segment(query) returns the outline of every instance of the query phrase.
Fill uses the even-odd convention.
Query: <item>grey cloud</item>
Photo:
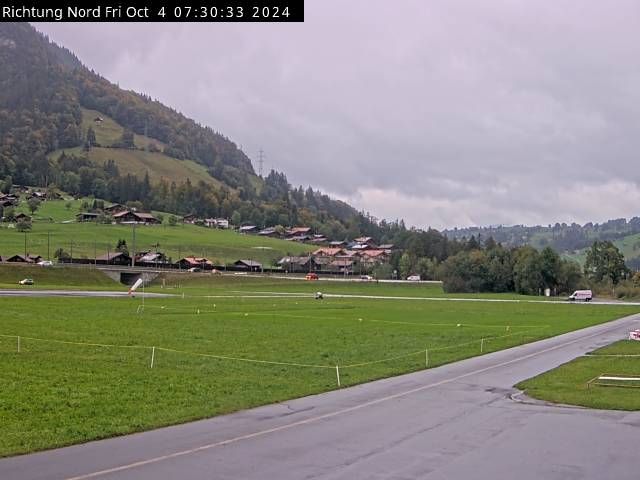
[[[409,0],[395,2],[321,0],[307,1],[305,24],[89,25],[38,25],[44,32],[77,52],[85,63],[124,87],[148,93],[232,138],[253,158],[261,147],[267,152],[267,165],[286,172],[293,184],[311,185],[336,194],[379,216],[403,218],[419,226],[444,226],[505,223],[552,223],[556,221],[588,221],[635,214],[629,200],[637,197],[640,173],[634,168],[639,151],[640,103],[640,10],[637,2],[623,0],[610,4],[572,0],[531,2],[514,0],[425,2]]]

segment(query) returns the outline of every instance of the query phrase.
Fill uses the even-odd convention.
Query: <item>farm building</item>
[[[286,256],[279,260],[277,265],[280,265],[285,271],[290,272],[295,272],[299,273],[304,272],[310,272],[314,271],[319,270],[319,266],[315,261],[314,257],[310,256]]]
[[[117,252],[109,252],[103,255],[96,258],[95,261],[96,264],[113,265],[131,265],[131,257],[127,253],[121,252],[115,251]]]
[[[147,225],[150,224],[160,224],[161,222],[152,215],[148,213],[133,212],[133,211],[126,210],[117,213],[113,215],[113,218],[116,223],[135,223]]]
[[[210,269],[213,267],[213,263],[209,260],[203,257],[188,256],[181,259],[174,263],[181,269],[188,270],[186,269],[195,268]]]
[[[37,263],[43,260],[42,256],[29,254],[25,255],[18,254],[8,257],[3,257],[3,262],[14,263]]]
[[[99,213],[91,212],[84,212],[76,214],[76,221],[81,223],[84,222],[95,222],[98,218],[100,215]]]
[[[251,260],[246,260],[242,259],[235,262],[234,261],[234,266],[235,266],[243,270],[247,270],[253,272],[257,272],[261,270],[262,268],[262,264],[258,262]]]

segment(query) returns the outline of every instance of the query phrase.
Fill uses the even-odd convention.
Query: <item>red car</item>
[[[308,273],[305,277],[306,280],[318,280],[319,277],[318,276],[316,273]]]

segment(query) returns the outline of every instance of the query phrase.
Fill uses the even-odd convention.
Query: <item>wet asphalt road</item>
[[[626,337],[627,331],[640,327],[639,315],[595,327],[430,370],[188,424],[26,456],[0,460],[0,479],[20,480],[86,478],[139,480],[264,479],[282,480],[295,479],[393,479],[398,480],[505,479],[532,480],[549,479],[637,480],[640,476],[637,455],[640,438],[640,412],[631,413],[552,406],[513,400],[514,384],[555,367],[593,349]]]

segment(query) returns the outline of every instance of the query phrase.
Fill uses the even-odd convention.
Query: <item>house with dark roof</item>
[[[353,267],[355,262],[351,259],[337,259],[330,262],[328,266],[330,270],[341,273],[353,273]]]
[[[213,228],[228,229],[229,227],[229,220],[222,218],[208,218],[204,220],[205,227]]]
[[[313,230],[309,227],[292,227],[294,228],[287,229],[286,232],[286,236],[289,237],[293,237],[308,236],[311,234],[311,230]]]
[[[234,266],[239,268],[243,270],[247,270],[253,272],[257,272],[262,270],[262,264],[253,260],[249,260],[241,259],[234,262]]]
[[[150,266],[167,263],[167,259],[165,254],[161,252],[140,252],[136,257],[135,265],[145,265]]]
[[[152,215],[148,213],[135,212],[128,210],[126,210],[113,214],[113,218],[116,223],[134,223],[147,225],[152,224],[160,224],[161,222],[156,218]]]
[[[96,257],[95,262],[96,264],[111,265],[120,265],[122,266],[131,264],[131,258],[128,254],[124,252],[115,251],[113,252],[109,252],[103,255]]]
[[[259,230],[257,226],[253,225],[247,225],[239,227],[238,232],[242,234],[244,234],[257,233]]]
[[[272,237],[273,238],[278,237],[279,235],[277,231],[274,227],[270,227],[259,231],[258,234],[260,236]]]
[[[27,254],[26,256],[21,254],[17,254],[9,257],[3,257],[3,262],[14,263],[28,263],[30,264],[37,263],[43,260],[42,256],[37,255]]]
[[[200,219],[197,215],[193,214],[188,214],[190,215],[186,215],[182,218],[182,222],[185,223],[190,224],[194,224]]]
[[[311,272],[319,270],[318,265],[315,260],[314,256],[308,255],[310,256],[286,256],[277,262],[283,269],[284,271],[289,272],[301,273],[302,272]]]
[[[100,213],[90,212],[84,212],[76,214],[76,221],[81,223],[84,222],[95,222],[100,217]]]
[[[104,208],[104,211],[110,213],[108,214],[113,214],[124,211],[128,210],[127,207],[117,203],[114,204],[108,207]]]

